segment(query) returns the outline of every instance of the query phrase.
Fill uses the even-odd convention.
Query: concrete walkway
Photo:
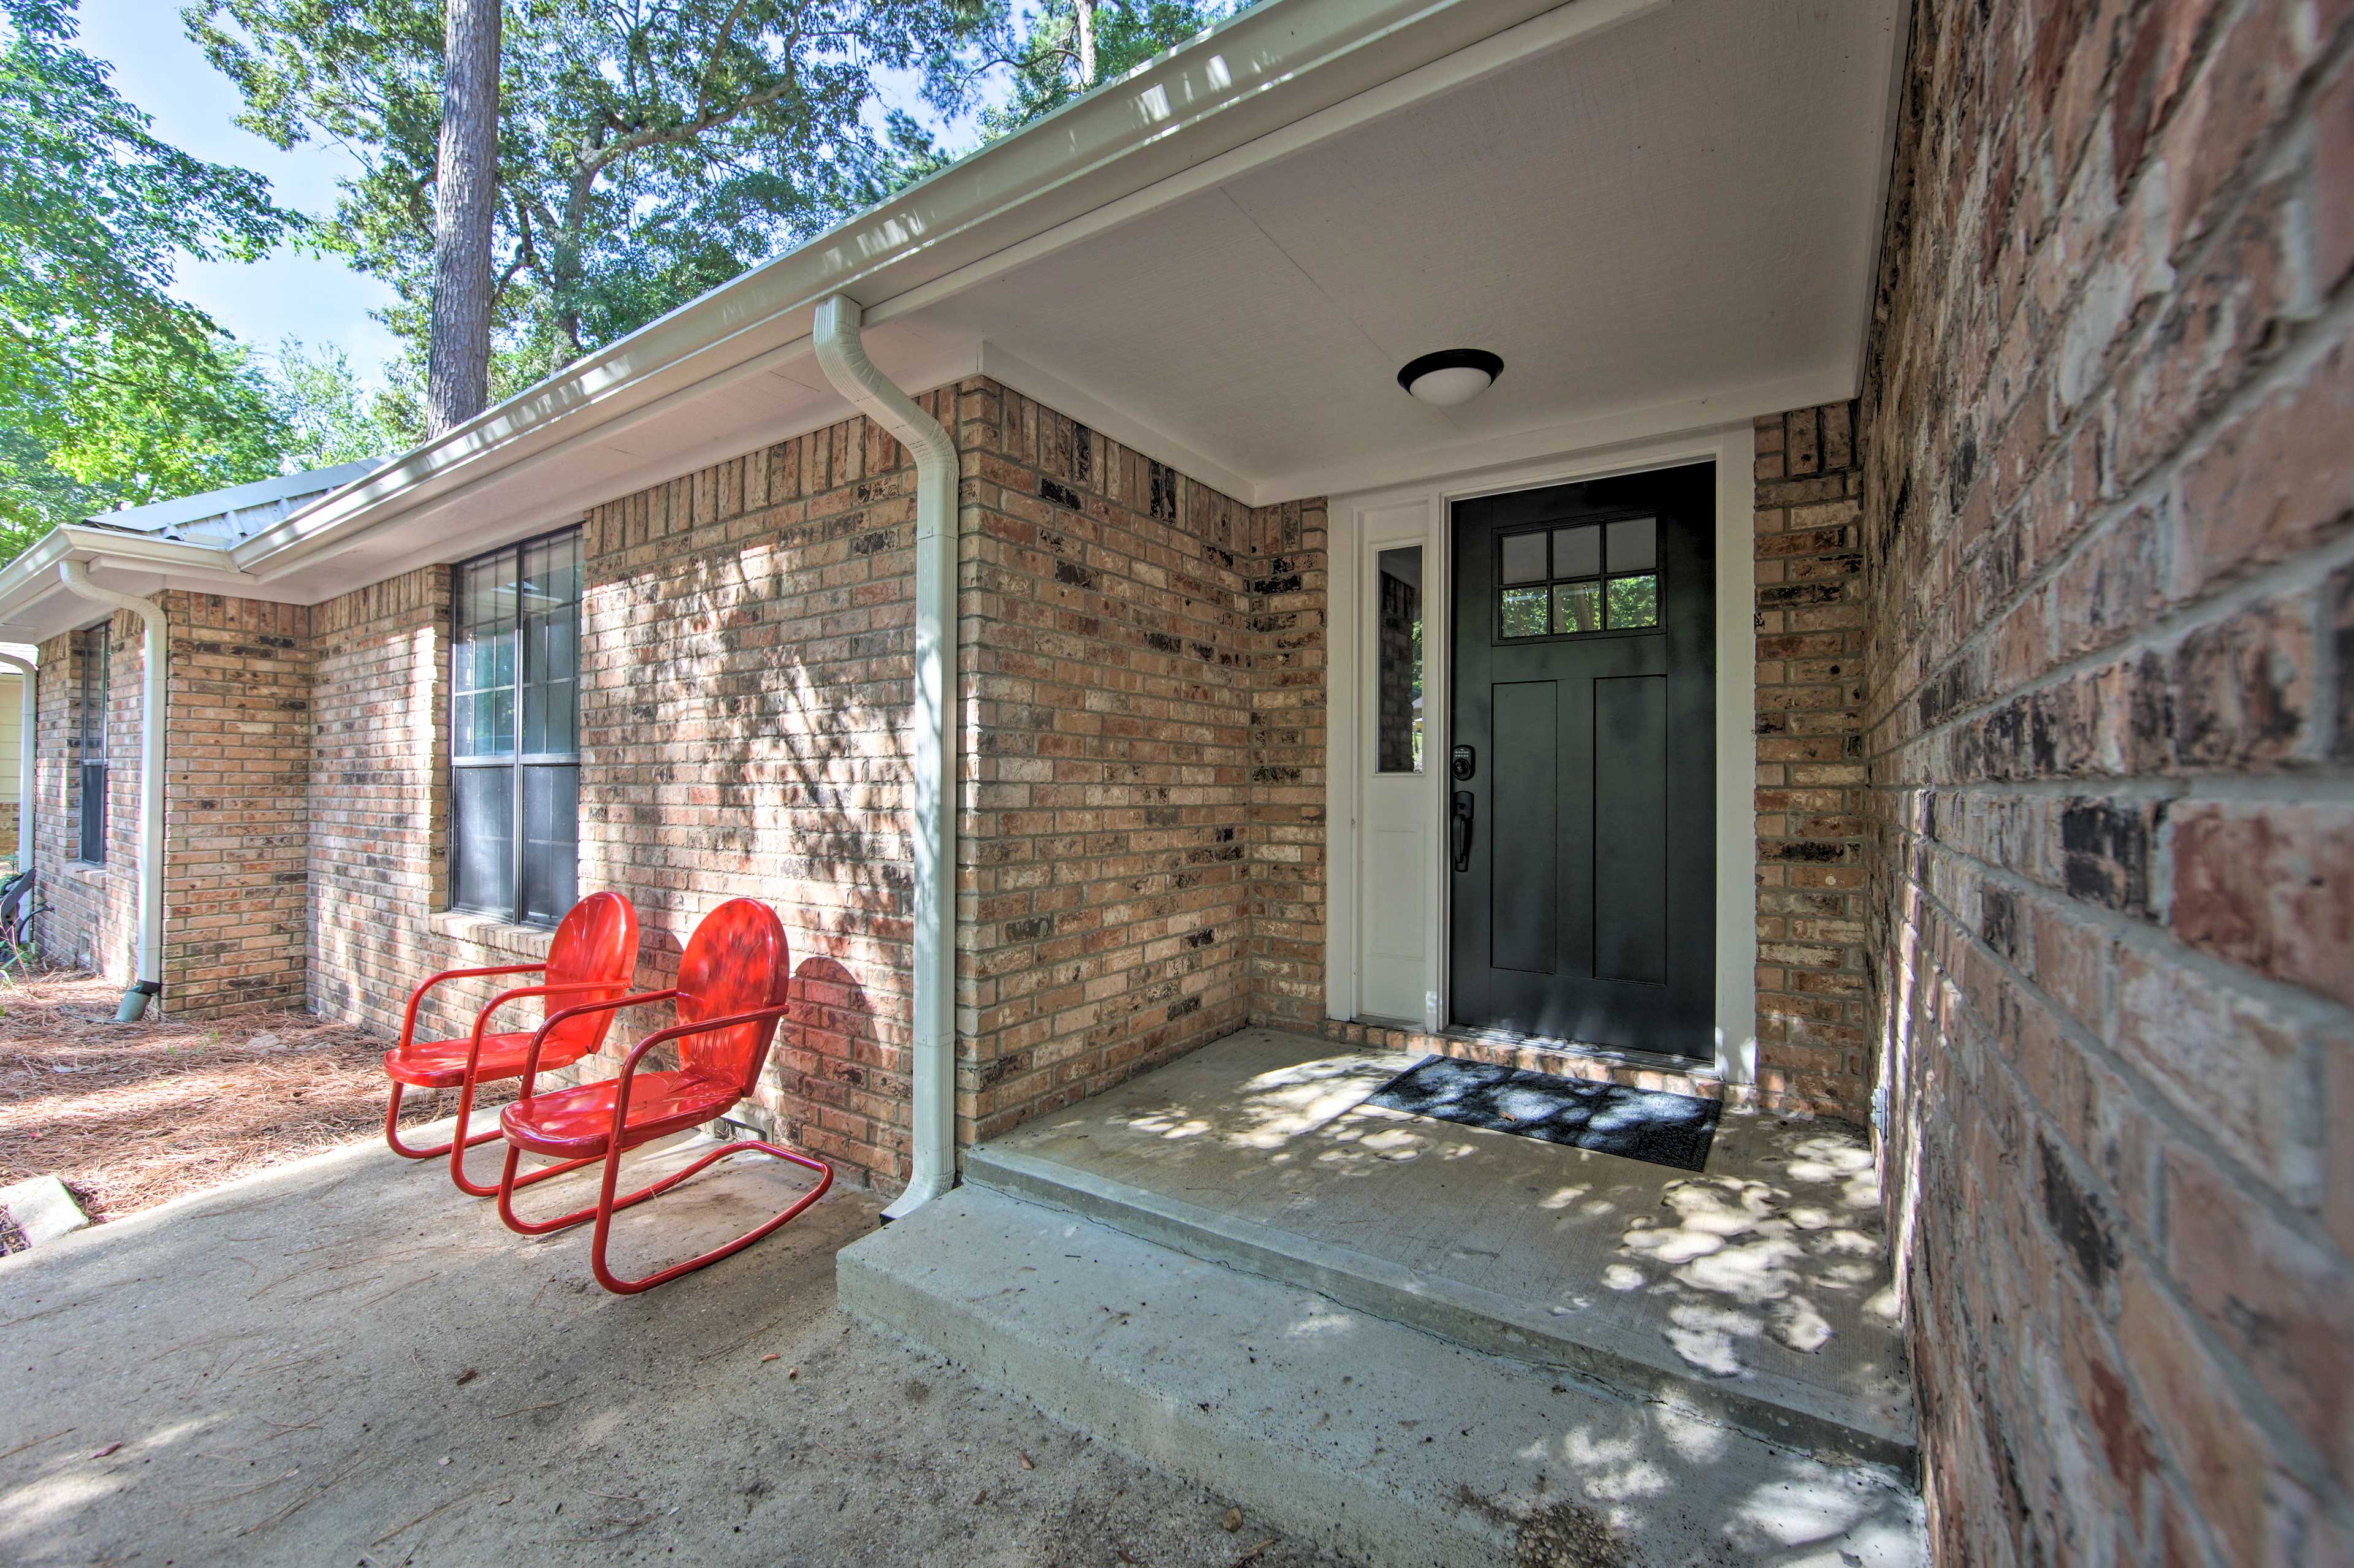
[[[874,1229],[878,1206],[867,1194],[840,1191],[750,1252],[634,1299],[609,1296],[590,1280],[584,1234],[521,1239],[432,1168],[395,1160],[378,1143],[340,1150],[63,1239],[0,1263],[0,1562],[15,1564],[755,1563],[1229,1564],[1276,1532],[1253,1517],[1226,1531],[1229,1503],[1129,1461],[931,1359],[853,1325],[834,1311],[834,1252]],[[800,1179],[745,1156],[623,1221],[623,1268],[681,1255],[783,1202]],[[1253,1568],[1301,1568],[1331,1561],[1278,1537]],[[574,1179],[534,1190],[534,1205],[578,1201]]]

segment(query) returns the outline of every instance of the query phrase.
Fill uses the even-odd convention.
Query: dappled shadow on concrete
[[[1739,1383],[1763,1377],[1853,1397],[1898,1421],[1910,1395],[1872,1160],[1862,1135],[1840,1124],[1729,1112],[1702,1173],[1394,1112],[1364,1102],[1406,1059],[1252,1030],[991,1144],[1402,1267],[1416,1277],[1479,1291],[1569,1339],[1638,1336],[1700,1378]]]
[[[400,1161],[378,1142],[350,1147],[0,1260],[0,1329],[14,1359],[0,1411],[0,1562],[39,1568],[101,1563],[282,1564],[545,1563],[858,1563],[869,1568],[1116,1561],[1123,1549],[1156,1563],[1225,1568],[1237,1549],[1218,1521],[1227,1505],[1106,1452],[941,1364],[848,1324],[834,1311],[834,1252],[875,1228],[878,1201],[838,1187],[792,1224],[743,1253],[641,1297],[613,1297],[591,1280],[584,1230],[529,1240],[504,1230],[490,1204],[460,1195],[439,1167]],[[779,1207],[806,1178],[769,1161],[729,1160],[617,1222],[617,1263],[635,1271],[723,1239]],[[533,1190],[535,1202],[577,1205],[587,1172]],[[1261,1568],[1310,1568],[1320,1559],[1285,1542],[1261,1557]],[[642,1169],[686,1159],[685,1141],[631,1157]]]

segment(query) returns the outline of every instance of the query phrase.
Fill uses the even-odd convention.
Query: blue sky
[[[233,85],[211,67],[180,27],[176,5],[162,0],[83,0],[80,45],[86,52],[112,65],[115,90],[152,116],[159,137],[199,158],[257,170],[270,179],[281,205],[322,214],[333,207],[336,182],[355,167],[342,150],[313,142],[285,154],[233,123],[241,104]],[[391,301],[388,288],[351,270],[342,259],[281,252],[253,265],[183,261],[175,274],[175,292],[207,312],[244,344],[273,350],[290,334],[313,346],[332,343],[350,352],[355,366],[367,376],[397,349],[393,337],[367,313]]]
[[[180,26],[177,0],[81,0],[80,48],[112,66],[115,90],[152,116],[156,135],[198,158],[260,172],[282,205],[318,215],[333,209],[338,180],[356,171],[355,161],[336,145],[313,141],[284,153],[234,123],[241,101],[231,83],[211,67]],[[350,269],[341,258],[282,251],[252,265],[181,260],[173,291],[205,311],[242,343],[273,352],[291,334],[313,349],[330,343],[345,350],[364,381],[375,381],[379,366],[397,353],[397,340],[369,314],[392,299],[387,286]],[[917,78],[892,73],[880,83],[885,100],[907,109],[960,148],[971,143],[970,122],[947,126],[917,99]]]

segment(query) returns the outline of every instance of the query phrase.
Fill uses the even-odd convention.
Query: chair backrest
[[[639,949],[638,919],[632,905],[622,895],[609,891],[595,893],[577,902],[557,925],[544,975],[548,984],[597,981],[609,989],[553,996],[543,1000],[548,1015],[592,1001],[610,1000],[625,993],[635,969]],[[588,1054],[600,1048],[616,1015],[608,1011],[564,1022],[550,1032],[550,1042]]]
[[[741,897],[722,904],[699,922],[684,952],[676,985],[682,995],[676,1005],[678,1022],[687,1023],[777,1006],[788,1001],[791,974],[788,943],[779,918],[766,904]],[[776,1033],[777,1020],[679,1038],[680,1066],[698,1076],[730,1083],[739,1094],[749,1094]]]

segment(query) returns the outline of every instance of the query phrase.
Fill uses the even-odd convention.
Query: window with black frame
[[[577,898],[578,823],[578,654],[581,571],[579,531],[568,529],[476,558],[455,567],[450,805],[451,907],[543,927],[556,924]]]
[[[79,844],[76,857],[82,863],[95,864],[105,862],[107,806],[107,737],[108,666],[111,649],[108,626],[101,624],[80,633],[80,755]]]

